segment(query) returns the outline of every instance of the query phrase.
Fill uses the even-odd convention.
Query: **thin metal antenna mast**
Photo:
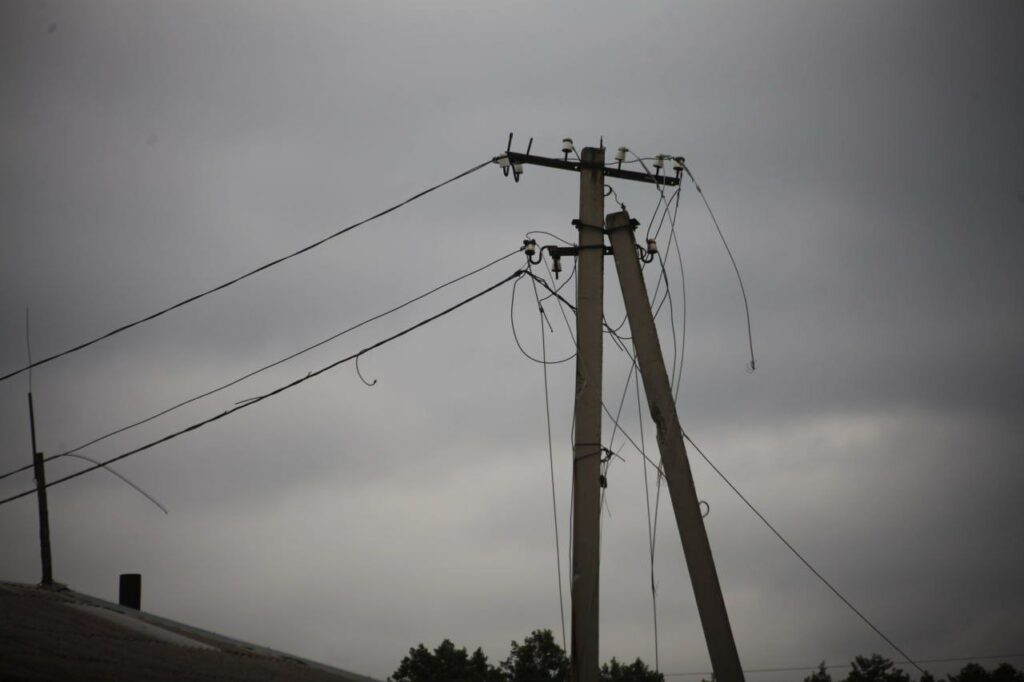
[[[37,489],[42,574],[41,585],[48,587],[53,585],[52,560],[50,541],[50,536],[47,494],[43,453],[39,452],[37,445],[32,387],[31,370],[29,370],[29,382],[28,403],[30,423],[33,466]],[[26,307],[26,342],[29,364],[32,365],[29,320],[29,309]]]

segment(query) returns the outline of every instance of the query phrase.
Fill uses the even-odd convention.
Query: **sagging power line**
[[[75,453],[109,438],[157,419],[185,406],[229,388],[261,373],[280,365],[337,339],[368,324],[405,308],[433,294],[481,272],[501,262],[522,251],[522,247],[512,251],[466,273],[462,274],[381,313],[375,315],[302,349],[247,373],[228,382],[202,392],[139,420],[103,434],[77,446],[56,454],[43,458],[46,463]],[[0,480],[32,468],[31,463],[0,475]]]
[[[101,461],[96,464],[40,486],[41,491],[74,479],[103,467],[154,447],[196,430],[286,391],[345,363],[349,362],[436,320],[441,318],[497,289],[508,282],[518,279],[525,274],[525,270],[520,269],[496,283],[473,295],[417,323],[343,358],[305,375],[273,390],[250,399],[230,409],[121,454]],[[34,488],[0,500],[0,506],[35,493],[38,489]]]
[[[1,376],[0,383],[31,369],[86,348],[104,340],[229,287],[265,270],[312,250],[328,242],[361,226],[387,215],[404,206],[443,187],[469,175],[493,163],[496,158],[476,165],[442,182],[432,186],[396,204],[373,215],[334,232],[317,241],[288,254],[277,258],[223,283],[194,295],[139,319],[116,328],[106,333],[57,353],[43,358]]]

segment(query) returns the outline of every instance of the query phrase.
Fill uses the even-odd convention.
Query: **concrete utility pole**
[[[604,148],[583,148],[580,175],[580,209],[577,224],[579,239],[577,302],[577,338],[574,459],[573,540],[571,588],[572,615],[571,620],[571,678],[573,682],[597,682],[599,674],[599,597],[601,420],[603,347],[604,219]]]
[[[656,426],[658,445],[701,621],[707,642],[715,677],[718,682],[742,682],[744,678],[711,551],[685,449],[683,435],[642,274],[634,232],[635,225],[626,211],[608,215],[607,227],[630,326],[634,347],[652,418]]]
[[[601,460],[603,305],[604,258],[607,254],[604,237],[604,184],[606,177],[655,184],[662,187],[679,185],[680,176],[661,175],[659,170],[654,174],[620,168],[626,149],[620,147],[617,166],[605,166],[605,148],[584,148],[578,161],[568,159],[573,147],[570,139],[563,141],[564,158],[560,159],[531,155],[528,148],[526,153],[512,152],[510,135],[503,166],[514,170],[517,182],[524,164],[578,172],[581,182],[579,219],[575,221],[579,232],[578,246],[553,248],[550,253],[577,257],[577,342],[573,479],[574,483],[571,594],[571,682],[599,682],[599,592]]]
[[[37,497],[39,513],[42,576],[41,585],[48,586],[53,584],[48,512],[48,504],[43,455],[37,448],[35,427],[33,398],[30,391],[28,397],[34,474],[37,485]]]

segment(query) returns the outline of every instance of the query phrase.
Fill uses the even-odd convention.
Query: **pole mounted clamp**
[[[640,222],[634,218],[630,218],[627,224],[621,225],[616,225],[612,228],[603,230],[607,233],[615,229],[621,229],[628,226],[631,229],[635,231],[640,225]]]
[[[571,222],[578,230],[582,228],[587,228],[596,229],[604,232],[605,230],[604,225],[596,225],[585,223],[578,219],[573,219]]]

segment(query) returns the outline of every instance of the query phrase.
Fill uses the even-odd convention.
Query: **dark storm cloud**
[[[500,152],[510,129],[539,153],[555,155],[560,138],[686,155],[718,214],[748,285],[759,370],[748,376],[742,301],[728,260],[692,186],[684,188],[679,219],[687,286],[687,342],[679,411],[692,436],[813,562],[914,656],[996,654],[1021,642],[1020,454],[1024,328],[1021,267],[1024,179],[1022,10],[1013,3],[930,3],[509,6],[226,3],[205,4],[5,4],[0,25],[0,364],[6,372],[24,362],[24,307],[32,307],[34,355],[51,353],[202,290],[351,223]],[[110,597],[117,572],[145,572],[154,611],[383,678],[411,645],[449,637],[502,658],[510,641],[539,626],[559,630],[541,370],[517,354],[509,333],[508,288],[362,359],[360,369],[378,385],[365,388],[350,365],[215,425],[121,463],[120,468],[172,509],[168,517],[110,476],[98,473],[54,489],[52,499],[58,579],[84,591]],[[398,212],[229,290],[34,372],[42,449],[55,453],[237,377],[515,248],[529,228],[571,237],[577,179],[532,167],[517,186],[490,167]],[[713,509],[708,523],[743,659],[750,666],[841,661],[869,650],[892,654],[782,547],[696,456],[697,487]],[[603,532],[602,652],[652,660],[641,465],[619,436]],[[93,457],[117,454],[305,374],[495,282],[519,264],[513,259],[441,295],[257,378],[89,450]],[[676,533],[667,520],[659,533],[658,569],[663,671],[706,669],[707,660]],[[0,509],[1,577],[36,579],[33,503],[24,500]],[[572,362],[550,370],[563,550],[567,536]],[[25,376],[0,385],[0,450],[4,471],[26,460]],[[536,353],[540,341],[529,288],[520,287],[516,311],[523,343]],[[617,183],[615,189],[635,216],[646,222],[658,199],[650,188]],[[606,402],[615,406],[629,365],[607,342]],[[610,319],[622,314],[613,274],[605,282]],[[679,329],[681,294],[673,257],[668,253]],[[636,405],[627,404],[623,425],[637,437]],[[23,477],[0,483],[6,495],[31,484]],[[560,328],[551,355],[569,349]]]

